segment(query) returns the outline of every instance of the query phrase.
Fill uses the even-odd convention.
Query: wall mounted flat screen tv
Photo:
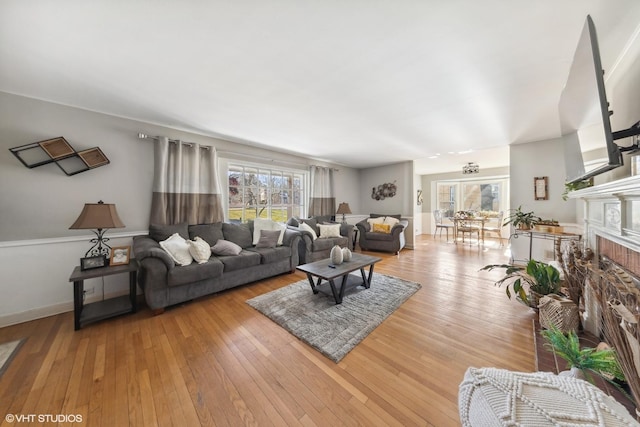
[[[561,95],[559,107],[561,130],[564,142],[567,177],[566,182],[573,183],[585,180],[623,165],[622,151],[629,151],[638,147],[620,147],[613,141],[640,133],[640,129],[637,124],[623,131],[613,132],[611,128],[609,106],[606,95],[604,77],[595,27],[591,17],[587,16],[574,56],[566,84]],[[606,150],[604,164],[592,166],[586,171],[582,153],[586,151],[600,149]]]

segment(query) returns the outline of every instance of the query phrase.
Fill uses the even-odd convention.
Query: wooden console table
[[[129,313],[135,313],[137,310],[137,275],[138,265],[136,259],[131,259],[128,265],[109,266],[82,271],[80,266],[76,266],[68,280],[74,284],[74,322],[75,330],[79,330],[83,325],[119,315]],[[129,273],[129,295],[121,296],[91,303],[84,305],[84,280],[93,278],[97,278],[122,273]]]

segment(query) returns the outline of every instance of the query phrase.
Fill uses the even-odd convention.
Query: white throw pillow
[[[374,230],[373,229],[373,225],[376,224],[383,224],[384,222],[385,217],[377,217],[375,218],[367,218],[367,222],[368,222],[370,227],[370,231]]]
[[[277,244],[282,246],[285,228],[284,226],[273,221],[269,219],[256,218],[254,221],[253,244],[254,246],[259,242],[261,234],[260,231],[263,230],[276,230],[280,231],[280,233]]]
[[[339,224],[318,224],[318,226],[320,230],[320,238],[326,238],[341,237],[340,233],[340,229],[341,225]]]
[[[398,219],[394,217],[386,216],[384,219],[383,224],[387,224],[391,226],[391,228],[392,228],[401,221]]]
[[[303,230],[310,232],[312,236],[312,240],[315,240],[317,237],[315,230],[309,225],[307,223],[301,222],[299,226],[300,229]]]
[[[202,264],[207,262],[211,256],[211,247],[208,243],[198,236],[193,240],[187,241],[189,248],[189,253],[198,264]]]
[[[158,243],[166,251],[176,264],[183,266],[189,265],[194,261],[189,251],[189,245],[186,240],[177,233],[175,233],[165,240]]]

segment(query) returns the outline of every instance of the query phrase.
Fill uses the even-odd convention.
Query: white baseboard
[[[0,316],[0,327],[4,327],[38,319],[72,311],[73,311],[73,302],[67,302],[54,305],[28,310],[22,312],[9,314],[10,315]]]

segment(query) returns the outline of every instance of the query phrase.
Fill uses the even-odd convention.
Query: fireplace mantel
[[[597,252],[596,241],[596,236],[601,236],[630,249],[640,252],[640,176],[635,176],[575,191],[569,193],[569,197],[573,199],[580,199],[584,201],[584,244]]]

